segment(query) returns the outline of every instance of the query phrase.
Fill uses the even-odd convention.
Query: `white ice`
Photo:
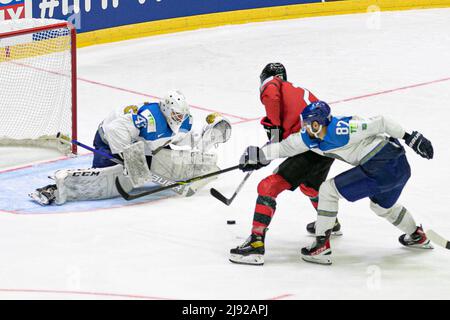
[[[173,198],[152,203],[92,212],[51,215],[18,215],[4,214],[0,216],[0,298],[127,298],[138,297],[180,299],[291,299],[398,298],[411,299],[450,298],[450,251],[438,248],[431,252],[412,251],[401,247],[397,240],[400,232],[370,211],[367,200],[354,203],[341,202],[340,216],[345,236],[333,240],[334,266],[328,267],[308,264],[300,260],[299,250],[313,240],[306,234],[305,225],[316,218],[308,200],[297,191],[283,193],[278,200],[278,208],[266,240],[266,264],[261,268],[228,263],[228,250],[242,243],[250,231],[258,182],[275,168],[276,163],[256,173],[230,208],[211,197],[207,188],[191,199]],[[231,119],[234,123],[264,115],[258,94],[258,76],[263,66],[269,61],[282,61],[287,67],[290,80],[309,89],[325,100],[333,103],[334,114],[366,116],[380,114],[390,115],[410,130],[419,130],[433,141],[436,157],[432,162],[425,160],[407,150],[413,173],[401,199],[420,223],[450,237],[450,215],[448,126],[450,93],[450,9],[429,10],[336,16],[231,26],[148,38],[86,48],[79,51],[79,140],[90,144],[98,123],[112,107],[146,100],[151,96],[161,96],[173,87],[181,89],[192,104],[234,115]],[[220,151],[222,167],[234,165],[246,145],[264,143],[264,133],[257,120],[235,124],[232,141]],[[231,194],[243,175],[236,172],[221,177],[213,185],[227,195]],[[194,108],[193,113],[199,126],[208,112]],[[413,87],[349,101],[343,100],[409,86]],[[335,162],[330,177],[348,168],[345,164]],[[232,227],[225,223],[234,218],[238,223]]]

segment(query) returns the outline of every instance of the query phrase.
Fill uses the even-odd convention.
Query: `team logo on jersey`
[[[356,123],[352,123],[351,121],[350,126],[350,133],[356,133],[358,129],[358,124]]]
[[[147,128],[147,133],[156,132],[156,121],[153,115],[150,111],[150,110],[146,109],[140,113],[132,116],[133,121],[136,128],[141,129]]]
[[[147,119],[144,117],[140,115],[133,115],[133,121],[136,128],[141,129],[146,127],[147,123]]]
[[[367,125],[368,124],[364,123],[362,125],[362,130],[367,130]]]
[[[32,0],[0,0],[0,21],[18,19],[28,18],[32,18]]]

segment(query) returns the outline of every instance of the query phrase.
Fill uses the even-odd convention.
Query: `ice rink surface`
[[[242,243],[250,232],[258,182],[275,168],[279,161],[254,174],[232,206],[228,208],[210,196],[208,187],[192,198],[173,198],[109,209],[57,214],[0,214],[0,298],[63,298],[226,299],[385,299],[394,298],[411,299],[450,298],[450,251],[438,248],[431,252],[414,251],[401,247],[397,240],[400,232],[370,211],[367,200],[351,204],[341,200],[340,215],[344,236],[333,240],[334,265],[330,267],[308,264],[300,260],[300,249],[314,240],[306,234],[305,225],[316,217],[308,200],[297,191],[283,193],[278,199],[278,209],[267,235],[265,265],[261,267],[235,265],[228,262],[228,250]],[[158,97],[173,88],[181,88],[192,105],[197,128],[201,126],[209,110],[217,110],[229,115],[235,125],[231,141],[219,150],[221,167],[235,165],[246,145],[262,145],[266,134],[255,119],[263,115],[263,108],[259,101],[259,74],[266,62],[279,61],[286,65],[290,81],[309,89],[322,99],[332,103],[334,114],[368,116],[382,114],[395,118],[409,130],[420,130],[434,143],[436,158],[430,162],[407,150],[413,174],[400,200],[423,225],[450,237],[450,188],[447,181],[450,177],[448,133],[450,90],[450,9],[336,16],[231,26],[155,37],[79,49],[79,140],[90,145],[99,122],[112,108]],[[41,160],[49,156],[39,151],[8,150],[0,158],[2,168],[21,165],[25,159]],[[235,172],[221,177],[211,185],[230,196],[242,177],[243,173]],[[335,162],[330,177],[348,168],[346,164]],[[226,225],[228,219],[236,219],[237,225]]]

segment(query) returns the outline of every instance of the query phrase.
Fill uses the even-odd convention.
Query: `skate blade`
[[[35,202],[42,206],[46,206],[49,205],[48,199],[44,197],[42,197],[35,193],[31,193],[27,195]]]
[[[332,260],[331,253],[327,255],[314,256],[310,256],[302,255],[302,259],[307,262],[323,265],[332,265]]]
[[[429,240],[427,243],[422,244],[418,244],[405,246],[405,247],[410,248],[424,250],[430,250],[434,249],[434,247]]]
[[[255,254],[244,256],[235,254],[231,254],[229,260],[230,262],[238,264],[251,265],[263,265],[264,263],[264,256],[260,254]]]
[[[331,236],[337,236],[335,237],[343,236],[343,232],[340,230],[338,231],[332,231]],[[316,236],[315,233],[313,233],[307,230],[309,236],[313,236],[314,237]]]

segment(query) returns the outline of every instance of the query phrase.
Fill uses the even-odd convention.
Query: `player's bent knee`
[[[395,218],[402,209],[403,207],[402,205],[396,204],[393,207],[389,208],[384,208],[372,201],[370,203],[370,207],[372,211],[378,215],[378,216],[386,219],[389,220],[395,219]]]
[[[291,186],[283,177],[277,174],[274,174],[264,179],[259,183],[257,191],[260,196],[266,196],[270,197],[275,198],[281,193],[286,190],[290,190]]]
[[[319,197],[318,196],[319,192],[315,188],[309,187],[303,184],[301,184],[300,187],[301,192],[305,195],[311,198]]]
[[[331,179],[322,183],[322,184],[319,189],[319,198],[321,202],[324,201],[338,201],[340,197],[340,196],[337,190],[333,179]]]

